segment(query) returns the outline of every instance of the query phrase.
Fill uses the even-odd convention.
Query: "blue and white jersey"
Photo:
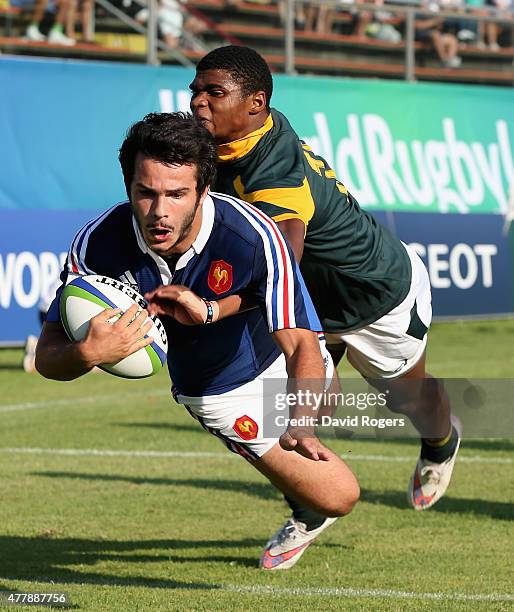
[[[237,314],[207,326],[185,326],[168,317],[161,317],[169,340],[168,361],[169,372],[178,393],[189,397],[220,394],[245,384],[260,374],[281,354],[269,333],[282,329],[299,327],[321,332],[321,326],[289,246],[275,223],[253,206],[232,197],[212,193],[204,200],[200,232],[192,246],[177,261],[175,270],[171,272],[165,260],[149,249],[144,240],[129,202],[118,204],[84,226],[73,240],[61,278],[64,285],[69,275],[101,274],[132,284],[142,295],[160,285],[177,284],[185,285],[202,297],[212,300],[243,293],[256,299],[260,308]],[[47,321],[59,321],[58,299],[60,290],[47,315]]]

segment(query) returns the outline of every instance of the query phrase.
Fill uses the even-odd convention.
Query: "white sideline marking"
[[[113,457],[117,456],[130,457],[193,458],[197,457],[228,459],[237,458],[235,454],[229,452],[173,451],[127,450],[95,449],[68,449],[28,447],[0,447],[0,453],[7,454],[38,454],[88,456],[102,456]],[[408,456],[364,455],[349,453],[340,455],[341,458],[359,461],[395,462],[413,462],[417,458]],[[509,457],[462,456],[458,458],[458,462],[465,463],[500,464],[514,464],[514,459]]]
[[[206,458],[232,458],[233,453],[203,452],[171,451],[151,451],[95,449],[64,449],[42,448],[0,448],[0,453],[9,454],[40,454],[82,456],[101,456],[114,457],[118,456],[127,457],[146,457],[150,458],[155,457],[165,457],[174,458],[178,457],[185,458],[193,458],[197,457]]]
[[[430,593],[403,591],[398,591],[386,589],[336,588],[285,588],[262,585],[248,586],[224,585],[223,590],[240,593],[253,593],[275,595],[292,595],[307,596],[311,595],[324,596],[335,596],[352,598],[376,598],[378,597],[387,598],[431,600],[468,601],[514,601],[514,594],[475,594],[453,593]]]
[[[171,398],[171,391],[167,390],[155,390],[151,391],[140,391],[122,394],[120,393],[78,397],[73,397],[62,399],[46,400],[38,402],[31,402],[3,405],[0,404],[0,413],[5,413],[17,411],[69,405],[71,407],[86,403],[99,403],[103,401],[109,401],[113,400],[145,396],[149,398],[157,396],[157,397],[168,396]]]
[[[417,457],[407,456],[368,455],[364,455],[349,453],[339,455],[342,459],[346,459],[360,461],[395,462],[410,462],[415,461]],[[474,455],[476,456],[463,456],[459,455],[457,461],[459,463],[471,463],[494,464],[510,464],[514,463],[514,458],[508,457],[489,457]]]

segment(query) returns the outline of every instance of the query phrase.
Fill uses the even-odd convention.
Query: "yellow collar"
[[[257,130],[248,134],[242,138],[231,142],[222,144],[217,146],[218,156],[218,160],[222,162],[231,161],[242,157],[250,152],[257,144],[263,136],[266,133],[273,128],[273,119],[270,112],[263,126]]]

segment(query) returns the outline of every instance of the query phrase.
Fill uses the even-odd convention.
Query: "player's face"
[[[254,129],[251,125],[252,111],[255,105],[254,101],[255,95],[243,96],[240,85],[235,82],[228,71],[219,69],[212,69],[197,73],[195,78],[190,87],[192,93],[191,104],[191,109],[196,118],[200,120],[213,136],[218,144],[228,143],[243,137]]]
[[[207,193],[207,189],[199,197],[196,190],[196,166],[184,165],[168,165],[140,154],[136,157],[135,170],[130,192],[133,210],[146,243],[157,255],[164,256],[185,252],[191,245],[200,229],[202,205]]]

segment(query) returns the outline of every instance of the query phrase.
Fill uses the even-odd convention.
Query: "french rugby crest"
[[[243,415],[234,421],[233,429],[239,437],[245,440],[251,440],[256,438],[258,434],[258,425],[253,419],[246,415]]]
[[[208,275],[208,285],[211,290],[218,295],[222,294],[229,290],[232,286],[233,279],[232,266],[223,260],[216,260],[211,263]]]

